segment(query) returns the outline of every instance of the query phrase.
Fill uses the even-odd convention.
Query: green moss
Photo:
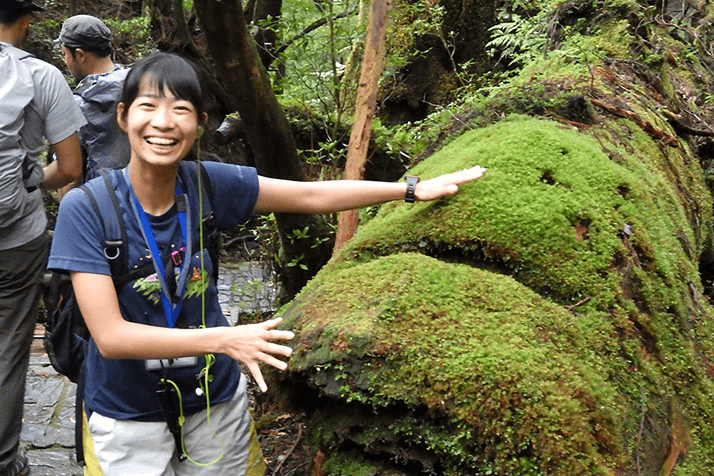
[[[403,248],[418,249],[421,243],[443,244],[499,262],[525,284],[534,289],[543,289],[546,283],[556,299],[567,301],[591,296],[609,300],[619,286],[619,278],[602,279],[616,264],[616,257],[629,254],[620,236],[626,223],[634,226],[636,219],[635,211],[622,194],[622,189],[645,196],[650,184],[643,182],[643,178],[612,162],[602,151],[597,141],[551,122],[522,118],[505,121],[487,129],[466,134],[452,143],[448,150],[438,154],[415,169],[412,173],[434,175],[478,164],[490,169],[482,180],[462,186],[461,194],[435,203],[421,203],[412,207],[390,204],[383,207],[378,217],[367,224],[344,251],[343,257],[351,257],[368,252],[380,254]],[[635,233],[645,233],[646,226]]]
[[[540,52],[507,82],[441,112],[410,131],[423,148],[441,134],[448,144],[409,172],[426,178],[477,164],[489,168],[484,179],[462,186],[460,194],[434,203],[386,204],[364,222],[357,235],[308,286],[284,316],[299,336],[290,369],[319,391],[320,396],[345,404],[338,416],[322,408],[316,416],[323,443],[332,450],[355,444],[370,451],[409,453],[428,470],[449,474],[570,475],[634,472],[659,475],[664,458],[680,454],[672,474],[707,474],[714,463],[713,391],[710,362],[714,359],[714,311],[702,293],[698,258],[712,249],[712,199],[691,144],[679,136],[659,112],[665,102],[674,110],[693,85],[705,88],[708,72],[695,55],[699,38],[688,25],[663,22],[629,24],[625,12],[642,14],[636,1],[587,4],[598,12],[598,34],[587,31],[586,23],[553,5],[564,20],[551,48]],[[577,93],[593,100],[593,122],[575,127],[509,113],[517,112],[557,117],[566,101]],[[653,72],[630,60],[633,50],[659,71]],[[619,113],[595,105],[595,98],[623,111]],[[711,8],[700,11],[710,22]],[[697,114],[697,103],[685,106]]]
[[[442,419],[457,422],[445,430],[443,424],[429,426],[422,420],[400,419],[386,429],[394,437],[421,441],[422,446],[457,468],[464,465],[471,467],[516,467],[523,454],[536,453],[542,468],[581,468],[589,472],[612,463],[613,455],[600,453],[596,435],[612,433],[621,423],[618,414],[622,405],[613,389],[593,369],[595,355],[589,349],[597,348],[598,336],[592,336],[588,345],[579,321],[563,309],[553,305],[508,278],[462,265],[448,265],[418,254],[399,254],[335,273],[327,282],[310,285],[305,292],[310,301],[285,313],[286,324],[299,333],[291,370],[304,371],[310,364],[314,348],[322,349],[329,342],[333,362],[341,362],[340,372],[350,376],[364,374],[364,355],[373,357],[367,380],[344,379],[343,397],[381,408],[403,402],[416,406],[425,405],[442,414]],[[362,336],[361,346],[322,337],[337,334]],[[480,459],[481,447],[502,455],[501,463]],[[582,463],[562,452],[572,455],[591,454],[594,461]],[[294,321],[296,315],[311,317]]]
[[[411,171],[426,178],[477,164],[489,168],[483,179],[462,186],[459,194],[434,203],[386,204],[284,312],[287,324],[299,334],[290,370],[307,377],[322,395],[368,411],[345,411],[338,417],[324,413],[320,425],[336,425],[322,436],[334,447],[347,440],[372,448],[375,444],[415,445],[458,474],[607,474],[614,467],[632,467],[636,458],[649,471],[659,470],[654,462],[643,463],[641,456],[661,450],[662,438],[680,438],[688,444],[687,467],[695,473],[713,463],[714,434],[707,419],[713,412],[712,383],[701,358],[711,359],[714,312],[699,299],[698,256],[710,245],[711,201],[699,167],[685,143],[676,148],[657,143],[634,121],[620,119],[589,128],[587,134],[551,121],[515,115],[487,128],[466,133]],[[361,431],[372,412],[391,421],[384,431]],[[642,110],[636,112],[665,132],[668,126]],[[657,428],[643,431],[641,421],[646,415]]]
[[[624,19],[611,19],[600,26],[600,31],[598,35],[592,37],[596,48],[608,57],[619,58],[629,58],[632,44],[634,39],[630,32],[630,25],[628,20]]]
[[[338,453],[327,459],[324,466],[324,470],[331,476],[379,476],[383,474],[379,465],[368,461],[364,456],[355,452],[350,453]]]

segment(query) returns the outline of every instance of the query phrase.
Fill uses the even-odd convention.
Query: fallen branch
[[[277,57],[293,43],[299,39],[307,35],[314,30],[328,23],[329,17],[323,17],[305,28],[284,43],[278,48],[272,56]],[[357,12],[358,8],[352,8],[354,9],[337,14],[332,17],[332,21],[344,18]]]
[[[662,110],[662,114],[668,119],[670,123],[677,131],[690,135],[705,136],[710,137],[714,136],[714,131],[710,130],[698,129],[688,125],[683,122],[681,118],[670,111],[666,110]]]
[[[572,305],[566,307],[567,310],[572,312],[572,310],[576,307],[586,303],[591,299],[591,297],[587,297]]]
[[[591,97],[592,104],[605,110],[617,116],[632,120],[654,139],[663,141],[667,145],[677,148],[679,145],[678,139],[656,128],[648,121],[644,120],[632,111],[624,109],[615,105],[609,104]]]

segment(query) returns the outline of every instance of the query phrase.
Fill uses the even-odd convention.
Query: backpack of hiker
[[[75,408],[75,438],[77,462],[83,464],[82,436],[84,377],[84,368],[89,342],[90,335],[75,298],[70,278],[63,273],[53,272],[44,300],[48,313],[43,340],[43,345],[53,368],[58,372],[77,384]],[[92,208],[99,218],[104,230],[104,253],[109,263],[114,286],[118,290],[127,283],[153,274],[155,270],[151,262],[136,269],[128,270],[126,259],[126,231],[114,189],[107,171],[102,171],[99,178],[90,181],[79,187],[88,197]],[[202,223],[205,239],[204,248],[207,249],[214,264],[214,279],[217,279],[218,231],[214,225],[212,208],[209,199],[202,201]],[[184,161],[181,165],[189,172],[185,175],[191,179],[188,189],[190,200],[198,201],[196,194],[200,162]],[[207,174],[202,171],[200,175],[204,196],[210,196],[210,185]],[[169,264],[171,257],[168,253],[162,259],[165,266]]]
[[[16,157],[21,163],[23,184],[28,191],[32,191],[38,186],[42,176],[42,170],[39,164],[34,164],[27,157],[21,143],[20,131],[25,123],[25,110],[34,97],[34,85],[31,72],[21,61],[33,56],[30,54],[7,44],[0,44],[0,111],[0,149],[2,157]],[[0,228],[8,226],[18,218],[17,210],[22,209],[25,204],[26,193],[19,191],[12,200],[0,200]],[[10,174],[16,170],[2,169]],[[17,164],[6,164],[10,168],[14,168]]]

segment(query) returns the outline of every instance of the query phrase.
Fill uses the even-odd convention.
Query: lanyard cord
[[[204,237],[203,216],[199,221],[199,244],[201,252],[200,255],[200,260],[201,276],[204,276],[205,272],[204,253]],[[203,213],[203,192],[201,172],[202,166],[199,158],[197,161],[197,168],[198,206],[199,210]],[[202,327],[206,328],[205,315],[205,287],[201,293],[201,309]],[[218,262],[212,263],[214,270],[217,265],[218,267]],[[199,155],[200,153],[200,143],[199,145]],[[219,283],[215,283],[217,287]]]
[[[171,296],[162,260],[151,225],[145,212],[133,191],[128,174],[128,166],[124,170],[124,176],[127,183],[132,200],[130,202],[135,215],[141,226],[142,235],[151,253],[152,260],[161,289],[162,302],[165,316],[169,327],[173,328],[179,315],[184,295],[192,253],[191,246],[191,214],[186,204],[186,200],[182,190],[180,180],[176,181],[176,202],[182,235],[186,250],[180,272],[175,296]],[[172,298],[177,302],[172,307]]]
[[[206,364],[199,375],[199,384],[204,393],[206,400],[206,416],[209,427],[211,427],[209,385],[212,380],[210,373],[210,369],[213,365],[215,361],[215,357],[212,353],[205,356]],[[199,234],[200,258],[201,276],[205,276],[204,249],[204,236],[203,217],[199,221]],[[202,167],[200,159],[197,159],[198,208],[203,214],[203,194],[202,179],[201,175]],[[209,463],[200,463],[195,461],[189,457],[189,461],[199,466],[209,466],[219,461],[225,455],[225,447],[223,442],[218,436],[212,428],[211,429],[212,435],[217,439],[221,446],[221,453],[217,456],[215,460]],[[202,327],[206,328],[205,315],[205,287],[201,293],[201,307]],[[199,140],[197,156],[200,156],[200,142]],[[185,443],[182,437],[183,450],[185,454]],[[213,262],[213,267],[218,266],[218,262]]]

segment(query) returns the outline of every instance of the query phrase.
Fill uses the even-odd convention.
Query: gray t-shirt
[[[21,60],[21,64],[32,78],[33,97],[24,109],[24,122],[19,131],[19,141],[20,149],[0,150],[0,206],[5,206],[0,229],[0,250],[10,249],[24,244],[38,237],[47,228],[42,193],[38,186],[42,176],[41,157],[48,143],[55,144],[68,138],[87,122],[75,101],[71,91],[62,74],[57,68],[6,43],[0,43],[0,55],[13,55]],[[14,85],[18,72],[10,69],[0,71],[0,85]],[[6,126],[0,123],[0,129]]]

